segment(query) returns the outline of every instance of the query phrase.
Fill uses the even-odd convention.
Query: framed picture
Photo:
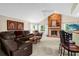
[[[7,20],[7,30],[16,30],[17,29],[17,25],[16,21]]]
[[[17,30],[24,30],[24,23],[22,22],[17,22]]]

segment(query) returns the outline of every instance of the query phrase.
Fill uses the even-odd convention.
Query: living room
[[[79,14],[78,12],[79,8],[79,4],[77,3],[3,3],[1,4],[0,2],[0,56],[63,56],[61,55],[66,56],[77,56],[75,55],[79,56],[78,51],[79,53],[79,49],[77,46],[77,50],[76,47],[74,52],[73,48],[71,51],[71,49],[69,50],[69,46],[61,45],[62,44],[61,39],[61,35],[59,35],[63,33],[60,33],[63,29],[65,34],[66,33],[66,34],[67,35],[63,34],[68,37],[64,38],[70,39],[68,41],[75,43],[73,45],[79,46],[77,45],[79,45],[78,37],[79,35],[78,31],[79,29],[79,16],[78,18]],[[64,43],[68,44],[67,42]],[[66,48],[67,46],[68,48]],[[67,52],[68,51],[68,54]]]

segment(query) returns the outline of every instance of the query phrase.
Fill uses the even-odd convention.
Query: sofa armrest
[[[16,51],[18,47],[16,42],[13,40],[4,40],[4,43],[7,49],[8,47],[9,51]]]
[[[13,55],[18,56],[16,55],[21,56],[27,56],[32,54],[32,44],[30,43],[24,43],[26,44],[21,44],[23,45],[19,46],[18,50],[14,51]]]
[[[18,49],[26,49],[26,47],[32,46],[32,43],[29,41],[25,41],[25,43],[21,45],[20,45]]]

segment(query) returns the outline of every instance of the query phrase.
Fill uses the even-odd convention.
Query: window
[[[30,27],[30,31],[33,32],[34,30],[38,30],[38,24],[31,23]]]
[[[41,25],[41,31],[45,31],[45,26],[43,25]]]

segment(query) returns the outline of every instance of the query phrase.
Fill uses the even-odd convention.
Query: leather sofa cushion
[[[9,35],[11,36],[7,35],[6,35],[5,34],[4,39],[9,40],[14,40],[14,36]]]
[[[23,36],[27,37],[26,36],[31,32],[27,31],[23,31]]]
[[[0,33],[0,35],[3,39],[7,40],[11,39],[9,40],[14,40],[15,37],[14,32],[4,32]]]
[[[22,37],[23,35],[22,36],[23,31],[16,31],[13,33],[17,36],[15,37]]]
[[[15,51],[18,47],[17,43],[13,40],[5,40],[5,44],[7,48],[8,48],[12,51]]]

